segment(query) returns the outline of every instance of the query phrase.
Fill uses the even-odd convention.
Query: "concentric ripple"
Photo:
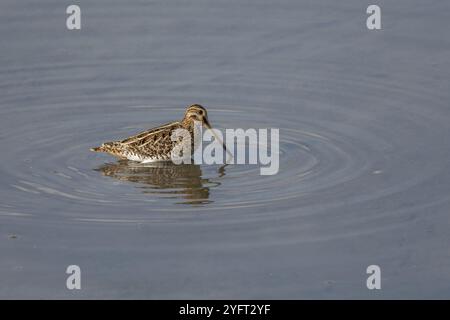
[[[258,92],[270,90],[272,97],[269,102],[257,98],[250,104],[207,103],[210,119],[217,128],[280,128],[280,169],[277,175],[261,176],[259,165],[141,165],[130,162],[119,162],[108,156],[89,152],[89,148],[107,140],[123,138],[144,129],[179,118],[185,106],[169,102],[160,105],[132,104],[134,92],[121,89],[124,95],[104,89],[109,85],[101,82],[92,92],[106,90],[102,96],[59,91],[60,67],[40,66],[39,73],[46,76],[40,80],[40,86],[54,86],[54,96],[44,97],[30,84],[24,84],[34,100],[13,93],[2,97],[0,138],[7,152],[2,153],[3,199],[0,210],[1,215],[73,220],[123,222],[187,220],[199,214],[219,215],[229,222],[276,220],[316,215],[326,220],[334,209],[345,206],[350,217],[344,224],[364,224],[374,217],[361,220],[356,212],[377,212],[376,219],[383,219],[385,214],[404,210],[404,199],[416,199],[409,205],[409,211],[447,200],[449,195],[440,193],[424,198],[419,193],[447,166],[438,157],[446,151],[429,142],[443,139],[443,125],[448,118],[438,97],[430,92],[411,90],[367,70],[365,77],[345,72],[333,65],[306,68],[301,76],[286,74],[275,81],[267,81],[264,74],[257,70],[239,76],[239,81],[230,82],[226,77],[212,77],[205,85],[213,98],[219,89],[232,91],[236,86],[258,98]],[[7,90],[36,71],[29,68],[3,70],[2,75],[9,75],[9,81],[0,83]],[[71,81],[87,81],[89,65],[68,65],[65,69],[73,69]],[[126,70],[134,70],[142,61],[119,61]],[[433,104],[433,112],[423,110],[425,104]],[[107,69],[111,64],[99,64],[97,70]],[[202,101],[187,98],[186,104]],[[33,121],[23,115],[32,113]]]
[[[0,298],[41,299],[320,299],[449,299],[450,183],[450,41],[448,29],[450,1],[381,1],[382,30],[366,29],[366,4],[354,1],[206,1],[80,1],[82,30],[66,30],[65,1],[27,1],[1,0],[0,5],[0,273]],[[278,174],[262,177],[259,165],[201,165],[141,164],[117,160],[107,155],[88,151],[91,147],[181,118],[187,105],[197,103],[206,106],[211,124],[217,128],[280,128],[280,166]],[[64,271],[72,263],[82,268],[82,290],[66,290]],[[375,263],[382,268],[382,290],[366,290],[366,267]]]

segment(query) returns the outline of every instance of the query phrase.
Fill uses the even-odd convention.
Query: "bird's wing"
[[[174,122],[150,129],[128,138],[119,142],[120,146],[118,152],[128,158],[130,155],[147,158],[155,158],[163,160],[169,159],[172,150],[177,142],[171,140],[172,131],[183,127],[180,122]]]
[[[163,136],[170,135],[172,130],[179,128],[181,128],[181,124],[178,122],[172,122],[161,126],[153,128],[147,130],[125,139],[119,142],[124,146],[128,146],[137,147],[144,146],[152,142],[156,141]]]

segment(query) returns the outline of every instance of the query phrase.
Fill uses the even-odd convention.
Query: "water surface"
[[[449,4],[441,1],[381,1],[383,31],[368,31],[365,26],[365,5],[357,1],[283,1],[274,3],[267,1],[78,1],[82,11],[82,31],[65,30],[65,6],[58,1],[5,1],[0,3],[0,176],[0,298],[450,298],[449,211],[450,128],[449,89],[450,63]],[[186,106],[195,102],[207,107],[211,123],[218,128],[280,128],[280,173],[261,177],[258,166],[228,165],[141,165],[90,152],[88,148],[113,139],[122,139],[142,130],[181,118]],[[66,266],[77,263],[82,269],[82,290],[73,293],[65,288]],[[382,291],[366,290],[366,266],[377,263],[382,269]]]

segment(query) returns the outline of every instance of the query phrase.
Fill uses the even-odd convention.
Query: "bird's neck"
[[[193,130],[194,126],[194,121],[191,119],[185,118],[181,121],[181,125],[184,126],[182,127],[188,130]]]

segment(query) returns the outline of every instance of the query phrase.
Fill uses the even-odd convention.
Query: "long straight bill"
[[[217,135],[213,129],[212,131],[212,128],[210,124],[206,118],[205,117],[204,122],[206,127],[211,130],[212,133],[216,140],[219,141],[220,144],[222,144],[223,148],[227,153],[229,155],[229,159],[233,159],[233,155],[229,152],[221,138],[217,136]],[[225,162],[228,163],[228,161]]]

